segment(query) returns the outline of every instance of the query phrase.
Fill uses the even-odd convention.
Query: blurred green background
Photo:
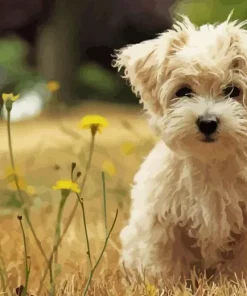
[[[94,99],[118,103],[137,104],[137,101],[124,80],[120,78],[115,69],[110,68],[113,51],[129,43],[136,43],[153,37],[158,33],[171,27],[173,18],[179,18],[179,14],[187,14],[193,22],[199,25],[208,22],[212,23],[225,20],[234,8],[233,19],[245,20],[247,13],[247,0],[184,0],[180,1],[170,0],[114,0],[101,1],[97,0],[50,0],[21,0],[17,2],[13,0],[2,0],[0,16],[0,84],[1,92],[9,92],[20,93],[22,99],[18,107],[20,114],[22,104],[31,108],[21,115],[16,114],[16,120],[20,120],[28,116],[34,116],[45,109],[48,113],[52,113],[64,110],[86,100]],[[59,81],[60,88],[56,94],[47,93],[47,82],[52,80]]]

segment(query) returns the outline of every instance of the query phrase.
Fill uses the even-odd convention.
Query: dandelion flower
[[[2,94],[2,98],[5,102],[9,100],[13,102],[17,100],[19,98],[19,94],[14,96],[14,94],[12,93],[8,94],[4,93]]]
[[[18,185],[19,189],[25,191],[27,187],[27,184],[24,178],[18,178]],[[17,187],[15,181],[11,181],[13,182],[9,182],[7,185],[7,186],[10,190],[17,191]]]
[[[51,82],[50,80],[47,84],[47,87],[49,91],[53,93],[56,92],[60,89],[60,83],[58,81],[52,80]]]
[[[26,188],[26,192],[30,194],[31,195],[32,195],[36,193],[35,188],[32,186],[28,185]]]
[[[19,189],[22,191],[23,191],[31,195],[35,194],[35,188],[33,186],[27,185],[27,183],[25,179],[26,178],[20,177],[18,177],[17,180]],[[12,191],[16,191],[18,190],[16,185],[15,181],[12,181],[7,184],[8,189],[10,189]]]
[[[120,148],[122,153],[122,154],[126,155],[130,155],[133,154],[136,148],[136,147],[133,143],[129,142],[124,142],[121,146]]]
[[[57,184],[52,187],[53,190],[70,190],[74,192],[79,193],[80,191],[80,190],[77,183],[75,183],[70,180],[60,180],[55,183]]]
[[[102,167],[104,172],[108,173],[111,176],[115,176],[116,174],[116,169],[114,165],[111,161],[104,161]]]
[[[24,174],[20,168],[16,166],[14,170],[11,165],[10,167],[6,167],[4,173],[4,179],[6,179],[8,183],[7,186],[10,190],[17,191],[17,185],[16,187],[15,176],[17,179],[19,189],[31,195],[35,193],[35,190],[33,186],[29,186],[26,181]]]
[[[92,134],[95,135],[96,133],[97,132],[102,133],[102,129],[108,126],[109,124],[107,120],[103,117],[99,115],[88,115],[84,117],[80,120],[79,127],[82,129],[91,129]]]
[[[5,106],[8,112],[10,112],[12,109],[12,105],[19,97],[19,95],[15,95],[12,93],[8,94],[4,93],[2,94],[2,98],[5,104]]]
[[[16,168],[14,170],[12,166],[9,167],[6,167],[4,171],[4,177],[7,178],[11,177],[12,178],[15,176],[13,175],[20,176],[24,176],[24,174],[22,170],[18,167],[14,167]]]
[[[147,284],[146,287],[147,296],[156,296],[157,294],[157,290],[155,286],[150,284]]]

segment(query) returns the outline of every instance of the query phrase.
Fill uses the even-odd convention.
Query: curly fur
[[[221,24],[194,26],[186,16],[181,22],[176,22],[171,30],[163,33],[154,39],[126,47],[116,52],[116,56],[113,67],[124,68],[124,77],[130,82],[132,89],[139,97],[148,115],[150,124],[161,139],[145,160],[135,177],[131,194],[132,202],[130,217],[128,223],[121,232],[120,237],[123,249],[120,263],[124,263],[126,267],[141,272],[144,268],[146,273],[152,276],[163,275],[177,279],[182,276],[188,276],[191,269],[202,270],[215,269],[230,277],[234,274],[246,276],[245,269],[247,261],[247,235],[246,231],[247,219],[247,112],[246,108],[247,96],[247,32],[244,28],[247,22],[230,21],[230,15],[227,20]],[[214,143],[205,143],[195,123],[198,117],[204,114],[214,114],[220,121],[219,130],[214,134]],[[238,98],[232,98],[224,95],[222,90],[229,85],[236,85],[242,90]],[[185,97],[179,98],[174,94],[182,86],[190,86],[194,94],[192,98]]]

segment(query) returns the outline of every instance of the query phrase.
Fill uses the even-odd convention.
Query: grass
[[[54,260],[52,266],[52,284],[49,271],[44,281],[44,275],[49,268],[37,245],[23,212],[17,193],[9,187],[12,178],[4,176],[4,168],[9,167],[10,163],[6,122],[0,125],[1,140],[0,154],[2,167],[0,211],[0,295],[25,295],[25,288],[28,282],[27,291],[29,295],[40,295],[127,295],[182,295],[247,295],[246,283],[236,279],[236,283],[222,281],[221,285],[209,284],[203,280],[191,291],[180,283],[174,286],[164,287],[164,291],[159,291],[156,287],[140,280],[131,281],[127,271],[119,269],[117,265],[120,252],[118,234],[128,217],[129,207],[129,190],[132,179],[142,160],[155,142],[145,120],[140,117],[140,109],[119,107],[94,102],[83,106],[64,117],[48,119],[44,116],[34,120],[11,124],[11,135],[15,165],[22,170],[28,184],[34,187],[35,193],[23,194],[24,203],[34,230],[48,259],[57,241],[66,227],[73,208],[78,204],[70,226],[60,246],[54,253]],[[109,119],[110,127],[105,129],[101,135],[96,134],[93,154],[82,194],[83,201],[74,193],[62,199],[60,191],[54,191],[50,188],[59,179],[65,178],[69,179],[71,175],[71,165],[73,161],[73,174],[79,176],[77,183],[82,183],[89,156],[91,137],[89,130],[80,131],[76,126],[82,115],[98,113]],[[132,144],[134,148],[132,155],[124,155],[121,151],[121,145],[128,142]],[[115,174],[111,167],[102,175],[103,161],[111,162],[115,168]],[[86,229],[88,239],[84,237]]]

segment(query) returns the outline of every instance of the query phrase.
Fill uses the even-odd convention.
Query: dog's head
[[[205,25],[198,28],[190,22],[187,17],[183,17],[183,21],[174,23],[173,29],[161,34],[157,38],[133,45],[128,46],[116,52],[116,57],[113,66],[125,69],[125,78],[129,80],[133,90],[140,98],[140,102],[144,104],[144,109],[148,111],[151,120],[159,134],[168,146],[175,152],[184,157],[191,155],[201,158],[225,159],[228,155],[237,153],[246,150],[247,142],[247,32],[243,27],[247,22],[230,21],[230,16],[224,23],[213,25]]]

